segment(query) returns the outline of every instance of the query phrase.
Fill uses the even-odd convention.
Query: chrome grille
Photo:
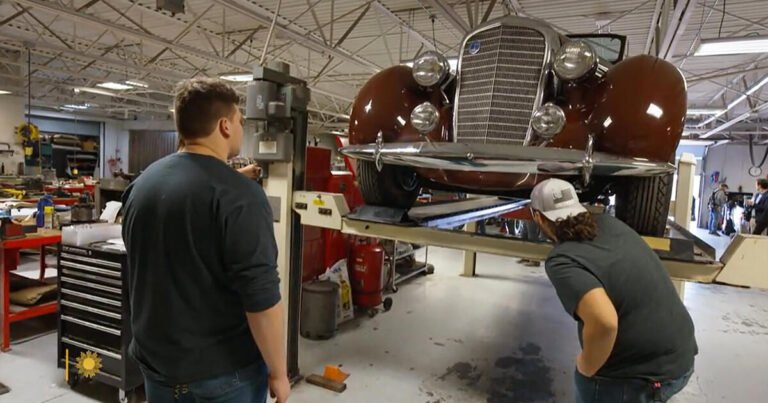
[[[530,28],[501,25],[477,33],[466,41],[459,70],[460,77],[458,97],[456,105],[456,136],[458,142],[492,144],[524,144],[529,130],[531,117],[535,107],[541,79],[541,72],[546,51],[546,39],[539,31]],[[469,51],[474,47],[476,54]]]

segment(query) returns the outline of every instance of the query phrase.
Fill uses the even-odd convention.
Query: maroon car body
[[[581,189],[584,199],[593,199],[602,194],[617,194],[617,213],[640,232],[656,234],[663,230],[669,203],[674,156],[683,131],[687,100],[685,80],[675,66],[654,56],[642,55],[627,58],[614,64],[601,59],[593,70],[578,79],[562,80],[553,71],[553,60],[559,48],[572,40],[557,33],[544,22],[526,18],[507,16],[479,27],[464,38],[455,76],[439,85],[423,86],[416,81],[411,67],[401,65],[388,68],[374,75],[357,94],[350,117],[349,135],[350,145],[340,151],[359,160],[358,170],[364,197],[368,203],[406,208],[418,186],[466,192],[526,197],[536,183],[553,176],[569,179]],[[541,135],[532,128],[531,118],[544,103],[560,107],[565,120],[560,131],[550,137]],[[439,113],[439,120],[431,131],[419,131],[410,120],[414,108],[426,102],[434,106]],[[629,199],[639,199],[662,207],[635,206]]]

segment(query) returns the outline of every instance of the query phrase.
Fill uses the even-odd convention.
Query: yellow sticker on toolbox
[[[325,206],[326,204],[322,199],[318,197],[319,198],[317,198],[313,200],[313,204],[316,206]]]

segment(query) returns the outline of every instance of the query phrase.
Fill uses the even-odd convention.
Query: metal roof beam
[[[504,0],[504,4],[508,10],[516,15],[520,16],[524,16],[526,15],[523,9],[518,0]]]
[[[296,42],[296,44],[312,50],[319,53],[332,55],[337,58],[359,65],[374,72],[378,72],[382,68],[371,62],[340,48],[334,48],[327,45],[313,36],[308,37],[301,33],[280,24],[275,24],[275,30],[283,36]],[[228,8],[243,15],[251,18],[264,25],[271,25],[271,18],[260,14],[247,7],[230,0],[210,0],[215,3]]]
[[[463,35],[466,35],[470,29],[466,21],[458,15],[452,7],[443,0],[425,0],[426,3],[429,4],[431,8],[440,14],[458,31]]]
[[[667,27],[667,30],[663,38],[658,56],[666,60],[671,60],[680,37],[684,34],[686,28],[689,20],[695,9],[696,3],[694,0],[679,0],[674,10],[671,25]]]
[[[652,42],[655,37],[656,29],[658,25],[662,7],[664,0],[656,0],[655,6],[648,32],[646,42],[644,49],[643,54],[650,54]]]
[[[764,110],[768,110],[768,101],[763,103],[736,117],[709,131],[701,136],[700,138],[708,138],[729,128],[746,119],[755,113],[759,113]]]
[[[174,50],[178,52],[182,52],[210,62],[227,65],[250,70],[250,66],[247,66],[222,59],[216,55],[199,50],[183,44],[175,44],[171,41],[140,31],[135,30],[118,24],[103,20],[91,15],[75,11],[68,8],[59,6],[54,3],[50,3],[39,0],[11,0],[21,5],[36,8],[57,15],[67,16],[67,18],[77,22],[101,28],[107,28],[117,33],[143,41]]]
[[[109,64],[118,68],[125,69],[126,65],[125,61],[103,57],[97,57],[82,52],[51,44],[47,41],[39,41],[34,43],[34,47],[40,48],[71,55],[90,60],[95,60],[101,63]],[[160,74],[156,68],[151,68],[143,66],[129,65],[127,67],[133,70],[158,77],[169,78],[174,79],[170,81],[178,81],[189,78],[189,76],[166,67],[160,67],[165,71]],[[311,90],[320,94],[349,102],[353,102],[351,98],[346,96],[312,86],[308,86]],[[251,71],[253,66],[219,59],[218,64],[224,63],[238,70],[247,71]],[[153,41],[163,42],[163,45],[171,49],[181,49],[181,52],[190,53],[181,48],[182,45],[173,44],[167,41],[153,37]],[[10,34],[2,33],[3,38],[9,39],[21,42],[29,42],[28,38],[21,37]],[[138,33],[135,31],[125,28],[128,31]],[[94,23],[104,27],[99,22]],[[210,54],[210,59],[214,59]],[[32,2],[29,0],[19,0],[26,1]],[[196,50],[194,53],[201,52]]]
[[[159,66],[156,68],[150,68],[134,65],[126,65],[126,61],[117,59],[101,56],[103,57],[96,56],[75,50],[71,50],[65,47],[52,44],[47,41],[33,42],[31,47],[33,51],[36,49],[43,49],[68,55],[73,58],[84,59],[90,61],[96,61],[113,67],[125,71],[126,68],[143,73],[152,75],[156,77],[173,78],[167,82],[177,81],[188,77],[183,74],[173,70]],[[3,32],[1,37],[22,43],[30,41],[30,39]],[[24,50],[24,45],[18,45],[18,50]],[[88,63],[75,59],[78,63],[83,64]],[[163,80],[156,79],[155,81],[162,82]],[[162,71],[157,70],[162,69]]]
[[[719,13],[724,14],[733,18],[740,20],[749,24],[752,26],[756,26],[766,30],[768,30],[768,25],[763,24],[760,22],[751,20],[732,13],[727,11],[722,10],[712,6],[705,3],[699,3],[704,7],[718,12]]]
[[[412,27],[389,9],[378,0],[374,0],[372,4],[381,14],[391,19],[396,22],[415,40],[421,43],[426,47],[431,50],[435,50],[434,44],[430,41],[423,35]]]

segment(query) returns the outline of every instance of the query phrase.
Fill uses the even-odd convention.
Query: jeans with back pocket
[[[668,380],[660,381],[654,385],[654,382],[644,379],[619,379],[596,377],[589,378],[575,371],[575,380],[576,390],[575,403],[665,403],[674,395],[681,391],[687,384],[693,372],[692,368],[687,374],[679,378]]]
[[[264,362],[259,362],[233,372],[185,384],[175,384],[165,381],[162,376],[144,371],[145,390],[148,403],[266,403],[268,388],[268,371]]]

